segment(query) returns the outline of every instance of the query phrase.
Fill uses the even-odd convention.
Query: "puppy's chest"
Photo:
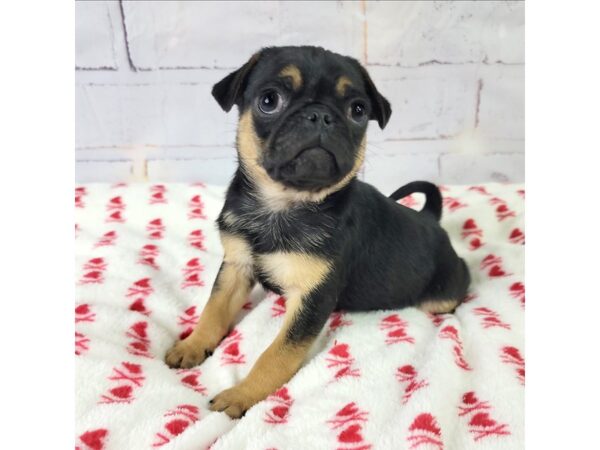
[[[326,214],[308,210],[297,209],[275,212],[260,206],[247,205],[234,211],[230,210],[222,212],[220,223],[225,230],[245,237],[250,244],[254,253],[293,252],[328,252],[327,248],[332,242],[336,228],[336,219]]]
[[[297,215],[267,214],[259,211],[242,215],[224,211],[221,216],[220,223],[225,254],[225,260],[237,265],[240,269],[250,273],[267,288],[289,295],[302,294],[321,282],[331,269],[331,253],[328,249],[328,244],[331,245],[332,231],[320,224],[309,221],[303,221]]]

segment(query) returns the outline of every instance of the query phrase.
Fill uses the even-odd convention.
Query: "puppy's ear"
[[[390,118],[391,114],[391,106],[387,99],[379,93],[366,69],[357,61],[355,61],[360,70],[364,80],[367,94],[371,102],[372,110],[370,119],[376,119],[381,129],[384,129]]]
[[[245,88],[246,82],[249,74],[259,59],[261,52],[257,52],[241,67],[228,75],[223,79],[213,86],[212,94],[223,110],[229,112],[234,104],[240,105],[241,96]]]

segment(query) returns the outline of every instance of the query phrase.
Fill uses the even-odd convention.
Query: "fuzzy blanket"
[[[196,184],[83,185],[76,188],[76,290],[75,321],[76,386],[76,449],[269,449],[416,449],[420,450],[519,449],[524,447],[524,340],[523,227],[524,189],[519,185],[444,186],[444,225],[460,255],[467,260],[473,280],[470,296],[452,315],[429,316],[415,309],[361,313],[334,313],[314,346],[310,358],[292,380],[237,421],[206,409],[210,398],[241,380],[281,327],[286,299],[257,289],[249,299],[230,334],[201,366],[185,370],[171,370],[162,362],[166,351],[175,341],[190,332],[207,299],[222,256],[215,220],[222,204],[224,189]],[[417,195],[401,200],[408,206],[419,207],[422,200]]]

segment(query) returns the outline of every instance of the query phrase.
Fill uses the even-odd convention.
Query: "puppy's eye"
[[[366,107],[364,103],[360,101],[353,101],[350,106],[348,112],[350,118],[357,123],[361,123],[367,118],[367,114]]]
[[[278,91],[272,90],[268,90],[261,95],[258,100],[258,109],[265,114],[274,114],[278,112],[282,109],[283,104],[283,100],[281,96]]]

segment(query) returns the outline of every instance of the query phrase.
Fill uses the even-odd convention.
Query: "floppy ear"
[[[375,86],[366,69],[357,61],[355,61],[359,68],[364,79],[367,95],[368,95],[372,105],[372,110],[370,119],[376,119],[381,129],[384,129],[390,118],[391,114],[391,106],[387,99],[380,94]]]
[[[223,110],[229,112],[234,104],[240,105],[241,96],[244,90],[248,75],[258,60],[261,52],[257,52],[240,68],[226,76],[226,77],[213,86],[212,94]]]

